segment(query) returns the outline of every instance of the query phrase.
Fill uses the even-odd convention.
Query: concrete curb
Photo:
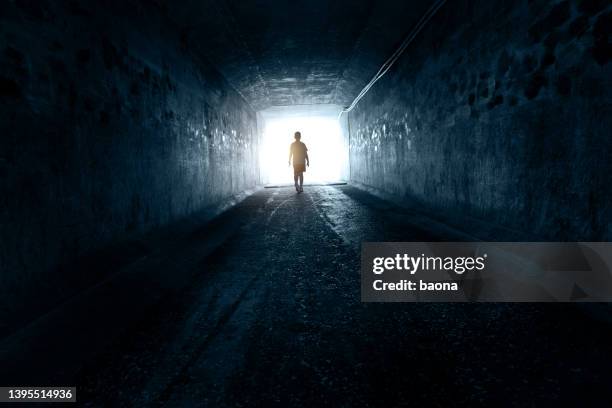
[[[378,189],[355,181],[349,181],[349,185],[367,192],[377,197],[390,202],[403,208],[409,209],[422,214],[428,219],[428,222],[435,222],[437,226],[444,226],[444,228],[456,235],[461,235],[469,241],[549,241],[543,238],[529,236],[524,232],[497,225],[469,216],[456,216],[451,219],[447,218],[440,218],[438,214],[433,211],[424,210],[425,206],[415,201],[409,205],[402,199]],[[503,237],[502,240],[495,237]],[[464,232],[470,229],[470,232]]]

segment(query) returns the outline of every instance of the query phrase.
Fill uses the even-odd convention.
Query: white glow
[[[344,169],[348,159],[347,147],[343,140],[341,128],[338,121],[335,117],[324,116],[320,117],[313,116],[309,117],[266,118],[260,150],[260,164],[262,181],[267,184],[293,184],[293,168],[288,165],[289,146],[294,140],[294,131],[300,131],[302,135],[301,141],[307,145],[310,164],[304,175],[304,183],[336,182],[342,179]]]

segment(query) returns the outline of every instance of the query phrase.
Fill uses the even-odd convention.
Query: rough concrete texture
[[[180,29],[183,41],[197,53],[207,57],[256,109],[265,109],[271,106],[303,104],[348,104],[375,72],[410,28],[420,18],[430,1],[364,0],[296,0],[290,1],[268,0],[249,1],[241,0],[185,0],[173,3],[168,12]]]
[[[608,179],[612,170],[610,134],[612,111],[609,97],[612,49],[609,41],[612,13],[609,2],[594,0],[572,1],[466,1],[448,2],[432,20],[389,73],[376,84],[350,115],[350,143],[351,179],[390,194],[403,203],[419,203],[449,218],[472,217],[520,231],[527,237],[566,240],[612,240],[612,188]]]
[[[95,255],[90,262],[74,268],[76,258],[99,250],[108,244],[159,227],[220,202],[258,184],[256,114],[210,65],[181,46],[179,32],[153,3],[136,1],[110,1],[96,7],[94,3],[39,1],[2,2],[0,16],[0,176],[0,321],[6,324],[0,331],[6,330],[69,295],[76,288],[91,284],[109,272],[116,257],[138,255],[138,246],[110,258]]]
[[[402,241],[457,240],[463,237],[415,212],[395,206],[350,186],[333,187],[308,187],[299,196],[290,188],[260,190],[232,209],[231,218],[240,224],[234,235],[207,259],[195,264],[197,278],[183,291],[163,301],[68,383],[78,384],[80,402],[86,406],[243,407],[441,407],[606,406],[611,397],[609,363],[612,358],[612,327],[594,322],[574,304],[362,303],[359,294],[359,254],[361,241]],[[185,247],[201,246],[203,238],[193,238]],[[80,334],[83,349],[91,347]]]

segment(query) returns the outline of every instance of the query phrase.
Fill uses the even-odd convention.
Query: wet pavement
[[[313,406],[356,407],[379,406],[540,406],[555,403],[597,405],[610,401],[612,349],[612,330],[609,324],[595,319],[573,304],[365,304],[360,302],[359,247],[361,241],[416,241],[461,240],[461,235],[412,211],[399,208],[351,186],[306,186],[302,195],[289,188],[263,189],[233,208],[231,218],[240,225],[229,239],[211,255],[199,261],[195,279],[183,290],[159,303],[148,315],[79,373],[79,401],[88,406],[153,406],[268,407]]]

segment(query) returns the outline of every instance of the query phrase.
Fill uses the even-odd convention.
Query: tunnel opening
[[[276,186],[293,185],[293,174],[288,163],[289,146],[294,140],[294,132],[301,131],[302,141],[306,144],[311,164],[305,174],[305,185],[345,182],[348,178],[348,142],[337,116],[342,107],[335,105],[307,105],[305,106],[294,106],[272,107],[259,112],[258,117],[258,125],[261,132],[260,154],[259,158],[260,168],[260,177],[265,186]]]

